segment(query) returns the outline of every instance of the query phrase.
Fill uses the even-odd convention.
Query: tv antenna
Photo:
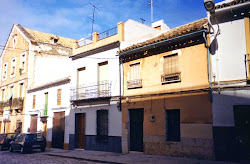
[[[95,19],[95,13],[96,9],[100,11],[100,9],[96,6],[89,2],[88,3],[93,7],[93,11],[92,18],[90,18],[92,21],[91,36],[92,39],[93,30],[93,27]]]
[[[151,25],[153,22],[153,0],[150,1],[148,0],[148,5],[152,6],[151,7]]]
[[[143,25],[145,21],[145,19],[141,18],[140,19],[142,23]]]

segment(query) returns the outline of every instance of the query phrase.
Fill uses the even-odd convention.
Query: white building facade
[[[210,35],[211,70],[211,79],[212,95],[213,123],[215,147],[215,156],[217,160],[237,160],[245,158],[246,154],[250,153],[250,149],[248,145],[250,144],[249,135],[250,137],[250,127],[248,122],[250,122],[250,90],[249,80],[250,76],[249,72],[250,56],[250,29],[249,22],[250,2],[236,1],[224,1],[216,5],[214,14],[207,14],[211,22],[214,30],[210,30],[215,32]]]
[[[26,104],[28,109],[27,112],[26,123],[25,129],[27,132],[31,131],[42,132],[45,137],[46,137],[47,141],[48,147],[59,148],[64,149],[62,148],[67,148],[69,141],[69,135],[72,131],[70,123],[71,123],[69,115],[70,115],[70,80],[67,76],[67,78],[60,79],[56,81],[45,83],[42,85],[28,89],[27,92],[27,99]]]
[[[76,125],[71,127],[75,130],[74,142],[70,144],[70,148],[73,143],[75,148],[90,150],[104,151],[117,152],[121,153],[122,151],[121,145],[122,139],[122,118],[120,100],[123,93],[122,74],[122,68],[120,65],[117,53],[121,47],[125,47],[142,39],[150,38],[161,33],[161,31],[132,20],[128,20],[126,23],[120,22],[116,27],[104,33],[93,33],[93,42],[85,45],[79,42],[79,47],[73,50],[71,70],[71,99],[72,107],[71,111],[72,115],[71,121]]]

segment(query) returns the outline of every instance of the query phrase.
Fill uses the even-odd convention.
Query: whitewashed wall
[[[27,93],[26,102],[26,117],[25,122],[27,123],[24,128],[24,132],[27,132],[30,127],[30,121],[31,117],[30,114],[38,114],[39,117],[41,115],[40,111],[43,112],[45,101],[45,93],[48,92],[48,110],[47,127],[47,139],[48,141],[52,141],[52,134],[53,120],[54,112],[61,112],[65,111],[65,140],[64,138],[65,143],[69,143],[69,135],[67,134],[71,134],[74,133],[74,129],[71,128],[72,124],[71,126],[72,121],[70,119],[70,83],[66,83],[68,84],[64,84],[57,86],[51,87],[37,91],[29,93]],[[61,105],[57,105],[57,90],[62,88],[61,93]],[[42,131],[43,125],[38,116],[37,123],[37,131]],[[36,95],[36,102],[35,109],[32,109],[33,101],[33,95]]]
[[[224,23],[219,23],[220,33],[217,37],[217,45],[213,43],[212,45],[211,64],[212,82],[214,81],[218,82],[219,80],[219,85],[215,85],[215,87],[223,87],[231,85],[246,85],[246,82],[223,83],[222,81],[227,81],[238,80],[247,78],[246,73],[247,70],[245,62],[246,48],[245,25],[243,18],[239,19],[237,17],[230,21],[226,21],[222,19],[229,19],[226,17],[218,17],[216,21]],[[243,105],[250,104],[250,94],[248,90],[234,90],[236,91],[231,91],[213,92],[213,101],[212,105],[213,111],[213,125],[216,126],[229,127],[234,126],[234,120],[233,105]],[[215,34],[211,34],[210,42],[212,43],[214,39]],[[215,24],[213,25],[215,32],[218,30],[218,26]],[[228,17],[232,16],[229,13]]]
[[[219,80],[220,81],[234,80],[241,79],[246,79],[245,55],[246,53],[246,45],[245,28],[244,19],[238,19],[240,20],[236,20],[222,23],[219,24],[220,32],[221,33],[217,36],[218,48],[215,52],[215,54],[211,54],[212,66],[212,75],[215,75],[215,81]],[[216,32],[218,30],[217,25],[213,25],[213,26]],[[213,41],[214,37],[214,34],[209,36],[211,37],[210,41]]]
[[[58,79],[63,78],[70,75],[70,68],[69,68],[71,60],[70,60],[68,56],[48,55],[36,55],[34,61],[34,76],[33,74],[34,82],[33,87],[40,85],[41,85],[48,82],[48,80],[50,81],[54,81]]]
[[[85,67],[86,69],[86,74],[87,78],[86,79],[85,84],[97,84],[98,80],[98,63],[102,63],[103,62],[108,61],[108,77],[112,84],[111,85],[111,96],[119,96],[120,94],[119,65],[119,60],[118,56],[116,56],[118,49],[119,48],[117,48],[102,52],[86,57],[75,60],[72,61],[71,66],[71,83],[72,87],[76,87],[77,85],[77,69],[80,68]]]
[[[80,107],[73,109],[74,113],[85,113],[86,122],[85,127],[85,135],[97,135],[96,132],[96,118],[97,116],[96,111],[99,110],[103,109],[108,110],[108,115],[109,119],[108,126],[108,135],[111,136],[121,136],[122,124],[121,112],[118,110],[116,102],[111,102],[111,104],[109,105],[94,105],[82,107]],[[71,121],[72,120],[74,120],[75,116],[76,115],[72,113],[70,117],[71,117]],[[75,126],[73,121],[72,121],[73,123],[71,127],[73,129],[75,129]],[[70,133],[73,134],[75,133]]]

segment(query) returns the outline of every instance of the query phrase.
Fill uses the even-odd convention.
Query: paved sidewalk
[[[188,158],[178,157],[161,156],[151,155],[139,154],[135,153],[131,154],[121,154],[108,152],[96,151],[76,150],[72,150],[68,151],[59,149],[47,149],[43,154],[43,155],[52,156],[75,159],[92,162],[99,163],[114,163],[119,164],[124,163],[147,164],[198,164],[233,164],[229,162],[200,160]]]

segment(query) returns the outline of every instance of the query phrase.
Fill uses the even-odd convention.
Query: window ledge
[[[175,83],[181,82],[181,80],[175,80],[171,81],[168,81],[162,82],[162,85],[166,84]]]

